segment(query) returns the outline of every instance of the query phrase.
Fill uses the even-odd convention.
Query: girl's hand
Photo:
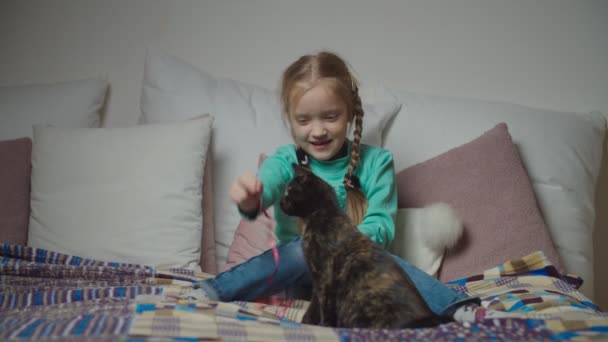
[[[252,173],[246,173],[235,180],[232,185],[229,193],[230,197],[237,205],[240,210],[244,212],[254,212],[259,207],[259,199],[262,193],[263,185],[261,181],[257,179]]]

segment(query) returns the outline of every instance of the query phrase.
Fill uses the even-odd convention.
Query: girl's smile
[[[331,142],[331,140],[325,140],[321,141],[312,141],[311,143],[315,149],[320,150],[324,149],[329,146],[329,145]]]

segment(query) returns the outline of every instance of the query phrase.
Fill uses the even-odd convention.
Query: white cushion
[[[471,140],[501,122],[507,123],[510,132],[519,149],[526,168],[532,181],[539,204],[559,254],[567,271],[579,275],[584,279],[583,293],[593,296],[593,251],[592,234],[595,216],[594,205],[594,195],[602,156],[606,119],[599,113],[571,113],[532,108],[513,104],[467,99],[404,93],[400,97],[404,106],[391,125],[386,140],[386,147],[394,153],[397,172],[409,166],[428,159]]]
[[[217,78],[202,70],[180,59],[158,51],[150,51],[146,61],[141,102],[142,114],[140,121],[146,123],[163,122],[188,119],[201,112],[213,113],[215,119],[213,131],[213,150],[214,200],[218,266],[224,265],[236,229],[241,219],[235,206],[228,197],[229,186],[236,177],[247,171],[256,170],[258,157],[261,153],[272,154],[281,145],[292,143],[287,127],[283,123],[278,95],[275,91],[233,80]],[[362,140],[368,144],[381,145],[385,124],[398,112],[400,105],[395,96],[380,86],[369,87],[361,86],[361,94],[365,112],[363,135]]]
[[[463,226],[462,221],[451,207],[444,203],[436,203],[422,208],[404,208],[398,209],[395,224],[395,237],[389,249],[394,254],[436,278],[443,261],[446,249],[453,247],[461,237],[463,232]]]
[[[38,124],[50,124],[61,127],[99,127],[101,122],[100,117],[100,111],[103,106],[109,82],[99,79],[89,79],[49,84],[38,84],[7,86],[0,86],[0,140],[12,139],[23,137],[32,137],[32,126]]]
[[[115,128],[71,129],[38,126],[34,128],[31,210],[28,245],[95,259],[143,264],[196,268],[199,260],[202,221],[201,196],[203,169],[213,120],[208,114],[200,119],[168,124],[155,124]]]

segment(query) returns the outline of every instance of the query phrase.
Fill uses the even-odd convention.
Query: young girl
[[[246,174],[236,179],[230,190],[230,195],[242,215],[250,219],[257,217],[265,208],[275,205],[276,235],[279,240],[278,249],[279,263],[275,266],[275,257],[270,250],[212,278],[198,283],[198,297],[203,296],[211,300],[228,301],[241,300],[250,301],[284,291],[291,297],[309,299],[311,291],[311,281],[303,255],[296,220],[284,214],[278,205],[287,184],[294,176],[292,164],[297,163],[305,165],[331,185],[335,190],[342,206],[361,231],[373,241],[385,247],[389,246],[394,237],[397,201],[393,160],[391,153],[381,148],[361,144],[363,111],[357,83],[344,61],[333,53],[321,52],[314,55],[303,56],[288,67],[283,73],[281,98],[283,112],[295,144],[281,147],[261,165],[257,177],[252,174]],[[478,298],[470,298],[453,290],[400,258],[395,257],[410,277],[432,310],[440,315],[453,314],[456,308],[467,302],[478,302]],[[346,137],[352,124],[354,128],[352,141]]]

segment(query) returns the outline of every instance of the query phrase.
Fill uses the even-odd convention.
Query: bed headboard
[[[336,1],[329,3],[319,0],[288,4],[280,0],[248,2],[182,1],[178,3],[141,0],[125,2],[118,0],[100,1],[90,0],[76,2],[60,0],[45,4],[12,0],[0,2],[0,41],[4,45],[0,58],[0,84],[63,80],[102,75],[112,83],[104,124],[111,126],[135,123],[140,114],[139,104],[144,57],[149,46],[159,46],[219,76],[229,77],[275,89],[282,68],[301,54],[321,49],[330,49],[346,57],[362,80],[382,83],[397,93],[409,91],[503,101],[550,109],[584,112],[594,110],[608,113],[608,68],[605,57],[608,53],[608,45],[605,35],[608,30],[608,3],[600,1],[573,2],[564,0],[489,2],[482,0],[434,1]],[[597,213],[595,237],[596,261],[608,259],[608,251],[600,246],[608,244],[608,213],[599,209],[608,206],[608,163],[605,155],[597,195]],[[608,271],[596,262],[596,289],[608,288]],[[600,306],[608,307],[608,293],[597,292],[595,298]]]

